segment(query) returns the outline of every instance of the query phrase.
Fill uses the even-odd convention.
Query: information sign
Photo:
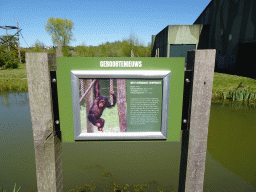
[[[182,103],[184,70],[184,58],[57,58],[57,69],[58,91],[60,118],[60,124],[63,140],[64,142],[98,140],[155,140],[180,141],[180,128]]]

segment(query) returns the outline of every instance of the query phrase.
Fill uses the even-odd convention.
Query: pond
[[[157,185],[165,191],[177,191],[178,186],[181,146],[181,142],[156,142],[152,141],[134,142],[126,142],[95,142],[63,143],[62,150],[64,192],[81,185],[90,184],[91,181],[102,181],[100,185],[104,186],[107,182],[106,178],[112,179],[121,184],[142,184],[151,182],[151,185]],[[256,141],[255,137],[256,133],[256,107],[247,105],[227,103],[225,104],[216,104],[212,103],[208,139],[208,147],[206,161],[206,166],[204,184],[204,191],[233,191],[245,192],[256,191],[256,156],[255,151]],[[28,93],[10,93],[0,95],[0,187],[9,191],[13,190],[14,184],[22,187],[20,191],[28,191],[33,188],[36,188],[36,177],[35,160],[31,119],[30,120],[29,98]]]

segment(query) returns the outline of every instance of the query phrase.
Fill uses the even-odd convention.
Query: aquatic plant
[[[18,191],[22,188],[21,187],[16,191],[15,187],[16,189],[16,183],[15,183],[13,192],[20,192]],[[1,192],[8,192],[5,190],[1,190],[1,189],[0,187]]]
[[[247,89],[241,89],[237,88],[230,90],[227,92],[222,92],[222,99],[226,100],[227,99],[234,101],[252,101],[256,99],[255,95],[256,95],[253,91],[251,91],[250,87]]]
[[[158,182],[154,180],[150,182],[142,184],[120,184],[117,180],[113,175],[113,174],[103,168],[104,167],[96,163],[96,167],[101,169],[101,174],[102,178],[96,181],[92,181],[88,184],[85,184],[77,187],[68,191],[69,192],[92,192],[96,191],[115,192],[146,192],[150,191],[163,192],[164,190],[160,188]],[[168,190],[170,191],[170,192],[174,190],[172,189]],[[170,187],[173,188],[172,186]]]

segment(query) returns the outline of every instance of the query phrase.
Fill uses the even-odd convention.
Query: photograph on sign
[[[84,71],[71,71],[71,76],[74,126],[75,130],[75,140],[125,140],[148,139],[167,139],[168,117],[168,100],[170,80],[170,71],[158,71],[158,73],[144,75],[146,74],[141,72],[134,75],[133,73],[116,75],[116,71],[112,74],[108,70],[108,75],[105,70],[104,74],[100,75],[96,72],[90,71],[89,73]]]

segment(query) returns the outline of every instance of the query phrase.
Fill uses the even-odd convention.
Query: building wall
[[[170,51],[170,44],[196,44],[196,49],[216,49],[216,60],[215,71],[222,72],[256,78],[256,59],[252,53],[256,53],[256,0],[212,0],[194,23],[194,25],[170,25],[168,26],[155,36],[155,40],[153,43],[152,56],[155,56],[156,48],[159,48],[160,52],[159,57],[169,57]],[[247,62],[251,60],[254,62]],[[244,58],[246,54],[246,60]]]
[[[160,48],[159,49],[159,57],[167,57],[167,50],[168,34],[168,26],[165,28],[155,36],[152,36],[152,46],[153,48],[151,54],[152,57],[155,57],[156,53],[156,49]]]
[[[202,30],[203,26],[204,25],[169,25],[168,28],[168,40],[167,53],[167,57],[169,57],[170,53],[170,44],[195,44],[197,49],[200,34]]]
[[[152,35],[152,57],[155,57],[157,47],[158,49],[159,47],[159,57],[169,57],[170,53],[170,44],[195,44],[196,46],[197,47],[201,31],[202,31],[203,25],[169,25],[156,35]]]
[[[208,41],[207,49],[216,49],[216,63],[215,70],[221,72],[225,72],[238,75],[251,76],[248,72],[254,69],[256,73],[256,62],[253,67],[253,63],[246,65],[242,62],[242,59],[237,59],[238,55],[241,55],[241,42],[249,42],[256,41],[256,0],[212,0],[194,23],[195,24],[200,24],[209,25],[209,32],[207,37]],[[256,50],[256,45],[251,47]]]

